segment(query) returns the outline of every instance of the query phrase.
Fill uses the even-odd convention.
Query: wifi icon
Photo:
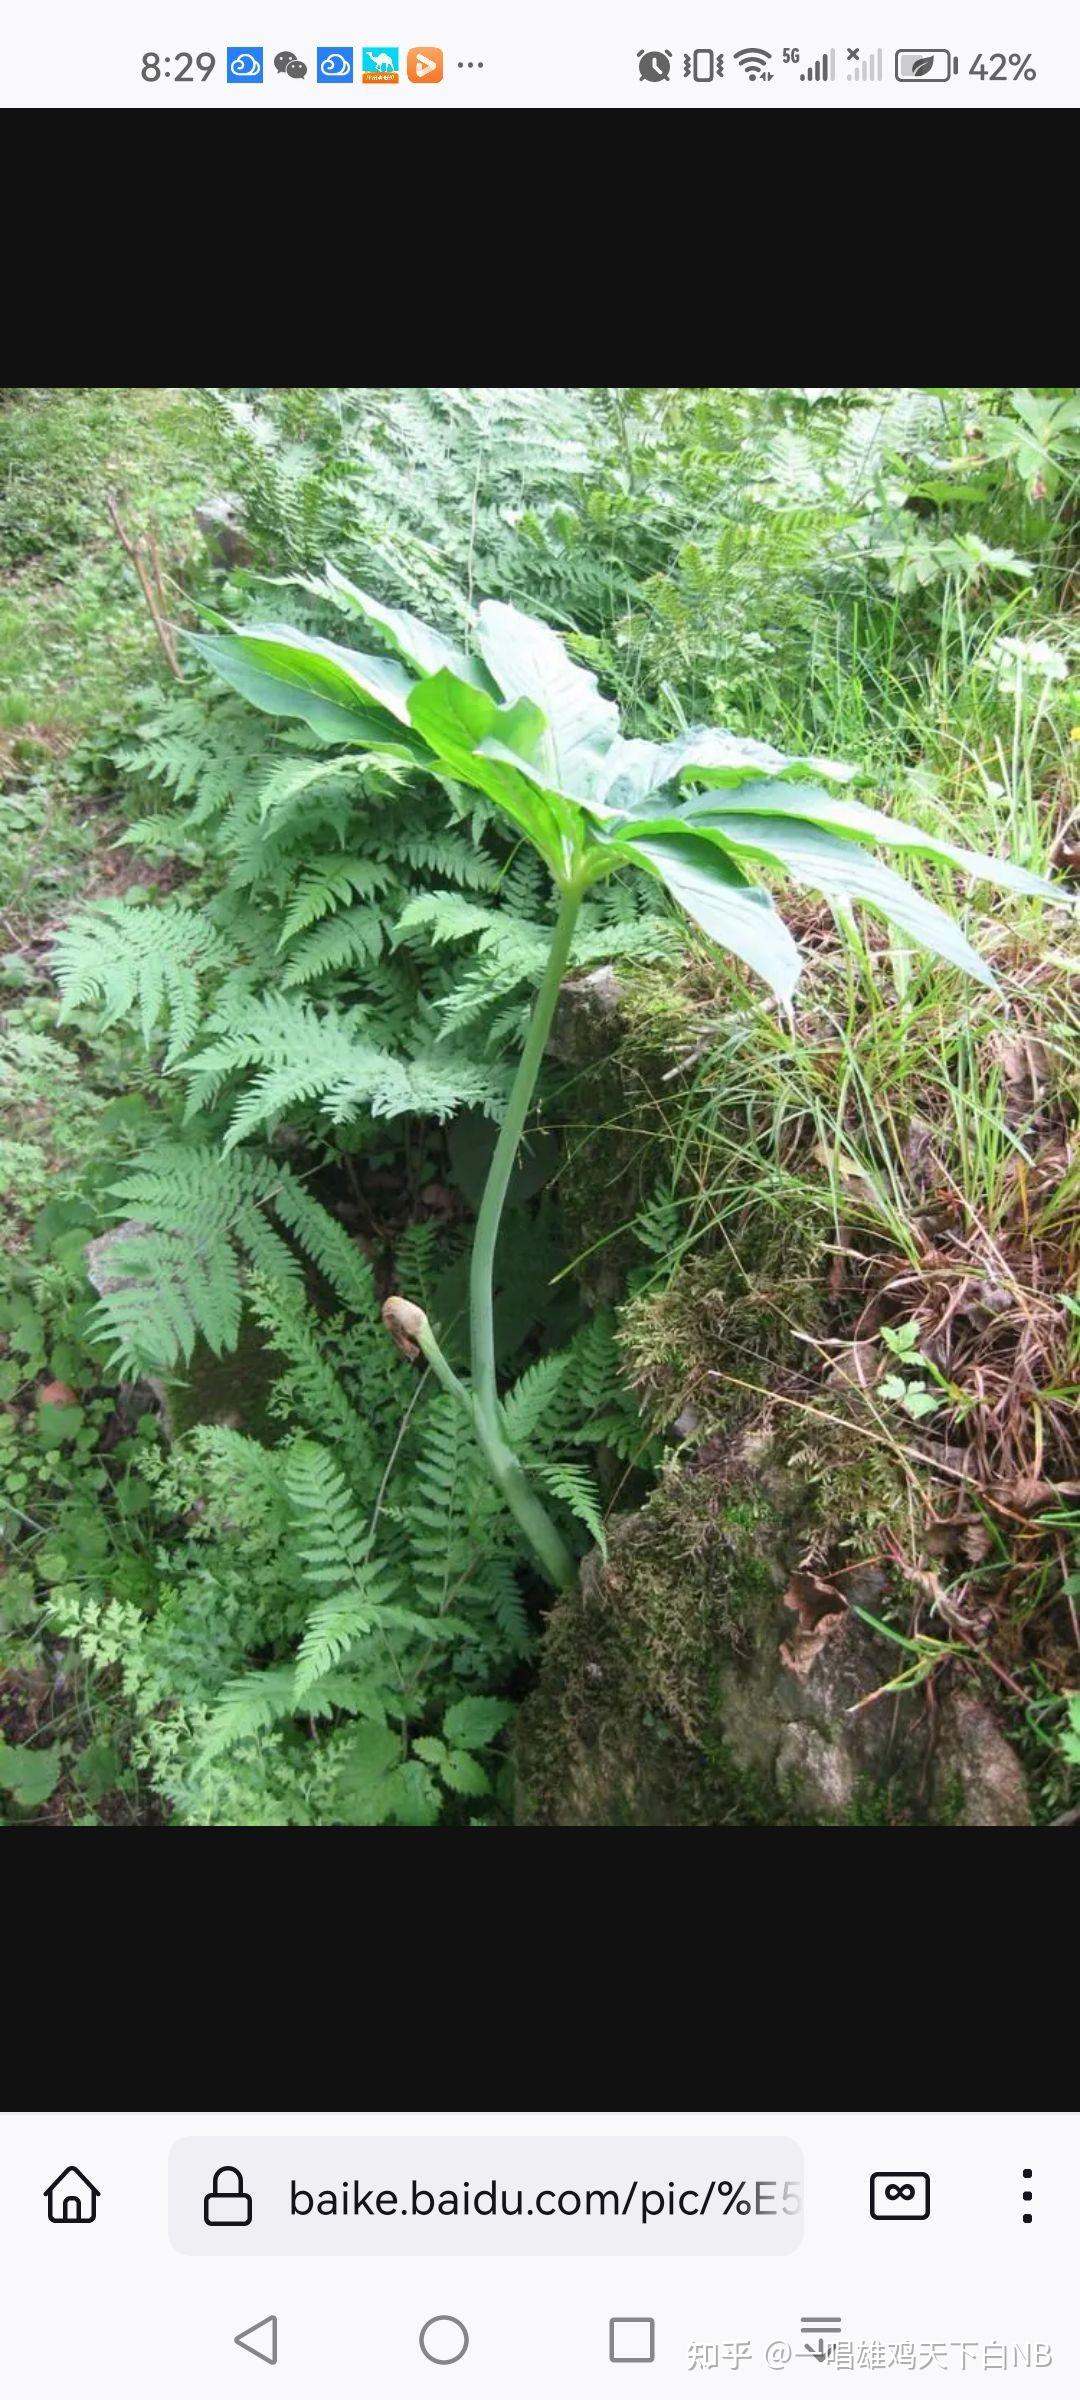
[[[744,70],[748,78],[752,81],[773,79],[769,67],[770,53],[766,50],[750,47],[746,47],[734,53],[735,60]]]

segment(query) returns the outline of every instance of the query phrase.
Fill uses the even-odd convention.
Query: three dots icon
[[[1030,2225],[1033,2221],[1033,2215],[1028,2213],[1028,2206],[1033,2200],[1032,2171],[1029,2167],[1023,2170],[1023,2188],[1022,2197],[1026,2208],[1021,2221],[1026,2225]]]

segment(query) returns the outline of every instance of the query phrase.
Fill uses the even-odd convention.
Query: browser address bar
[[[414,2254],[779,2255],[795,2250],[802,2239],[804,2196],[803,2155],[796,2144],[783,2138],[665,2137],[234,2137],[225,2132],[219,2137],[192,2137],[174,2144],[169,2161],[169,2231],[174,2248],[189,2254]]]

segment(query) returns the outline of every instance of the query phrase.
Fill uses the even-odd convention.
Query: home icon
[[[94,2221],[99,2190],[83,2172],[74,2166],[67,2166],[46,2190],[49,2220],[55,2223],[89,2223]]]

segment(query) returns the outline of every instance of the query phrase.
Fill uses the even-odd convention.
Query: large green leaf
[[[481,662],[457,647],[449,638],[427,626],[409,612],[393,608],[362,592],[329,560],[324,571],[326,592],[381,629],[401,658],[421,676],[431,676],[445,668],[461,680],[489,692],[494,690]]]
[[[414,685],[410,698],[411,721],[439,762],[460,779],[490,797],[532,841],[558,876],[566,872],[567,846],[573,846],[573,811],[556,797],[544,794],[521,770],[517,753],[507,744],[507,760],[478,754],[478,746],[497,729],[528,743],[535,735],[536,710],[530,702],[501,709],[494,699],[444,669]]]
[[[781,867],[795,882],[817,890],[847,908],[856,900],[874,908],[918,943],[993,988],[995,980],[985,962],[966,939],[957,922],[866,849],[806,821],[726,811],[717,817],[713,836],[738,853]]]
[[[527,752],[528,768],[552,792],[587,805],[602,769],[604,756],[619,733],[617,706],[601,695],[595,676],[571,661],[561,640],[550,628],[502,602],[484,602],[477,616],[477,644],[484,662],[507,702],[530,700],[541,712],[546,723],[538,745]],[[496,738],[506,744],[506,731],[498,730]]]
[[[729,811],[789,816],[827,827],[860,843],[874,842],[946,861],[973,876],[1007,889],[1045,897],[1071,898],[1063,888],[1018,865],[956,847],[939,836],[894,818],[853,798],[838,797],[811,786],[785,782],[763,781],[744,786],[729,800],[712,793],[688,798],[679,813],[688,826],[705,827],[714,823],[721,832]]]
[[[719,843],[680,832],[659,838],[636,838],[612,845],[613,854],[647,866],[659,876],[678,903],[714,942],[731,951],[763,977],[782,1000],[790,1002],[802,964],[794,940],[765,890],[750,883],[731,857],[726,857]]]
[[[228,670],[246,664],[296,696],[315,696],[348,713],[366,715],[373,705],[408,726],[408,700],[414,682],[398,662],[352,651],[324,639],[291,627],[261,626],[241,629],[226,637],[199,637],[197,645],[241,691],[244,687],[239,675]]]
[[[189,643],[217,673],[252,705],[269,715],[301,718],[323,742],[360,744],[402,757],[415,757],[416,749],[389,715],[363,708],[357,695],[349,706],[319,694],[290,678],[257,666],[234,635],[222,637],[188,636]]]
[[[594,796],[610,809],[639,813],[658,792],[675,787],[684,776],[710,786],[742,788],[760,778],[815,773],[840,781],[849,780],[856,770],[836,762],[792,758],[753,738],[710,728],[697,728],[674,740],[662,743],[618,738],[608,751]]]

